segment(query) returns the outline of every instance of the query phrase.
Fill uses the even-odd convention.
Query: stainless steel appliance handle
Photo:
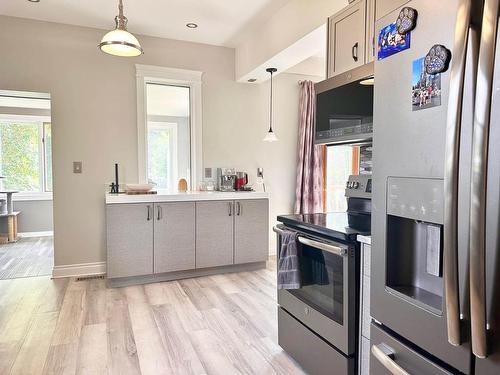
[[[486,231],[486,197],[489,133],[491,107],[492,85],[495,61],[496,36],[498,19],[499,0],[486,0],[484,6],[479,56],[474,115],[473,146],[472,153],[472,168],[470,210],[470,233],[469,256],[471,319],[471,331],[472,351],[478,358],[485,358],[488,354],[487,338],[485,257],[486,257],[485,239]]]
[[[462,103],[467,51],[471,14],[471,0],[460,0],[455,32],[455,44],[453,50],[453,59],[451,63],[450,86],[446,131],[444,185],[444,226],[443,239],[444,285],[448,339],[451,344],[457,346],[461,344],[460,316],[458,271],[458,194],[459,159],[460,138],[462,111]]]
[[[374,356],[391,374],[396,375],[411,375],[396,363],[394,359],[395,352],[390,348],[384,344],[378,345],[373,345],[371,351]]]
[[[305,237],[298,235],[297,240],[302,244],[325,251],[338,256],[344,256],[347,254],[347,250],[341,247],[310,239],[310,238]],[[282,235],[285,232],[279,228],[275,226],[273,227],[273,231],[278,234]]]

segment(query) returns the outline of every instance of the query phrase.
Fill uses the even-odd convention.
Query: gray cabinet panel
[[[366,37],[365,32],[366,4],[366,0],[360,0],[351,4],[344,10],[330,18],[328,22],[328,55],[328,77],[331,77],[365,64],[365,41]]]
[[[150,274],[153,272],[153,204],[116,204],[106,206],[107,234],[107,274],[108,278],[126,277]]]
[[[268,233],[269,223],[269,207],[267,199],[253,200],[235,201],[234,232],[234,264],[266,261],[268,259],[269,247]]]
[[[155,204],[154,245],[154,273],[160,273],[178,271],[191,269],[195,268],[195,202],[177,202],[175,203],[169,203]]]
[[[196,268],[214,267],[233,264],[233,225],[234,201],[211,201],[209,202],[196,202]]]

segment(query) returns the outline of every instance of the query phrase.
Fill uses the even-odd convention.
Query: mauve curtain
[[[300,98],[298,156],[295,213],[300,214],[320,213],[324,211],[323,193],[324,189],[323,158],[324,160],[324,146],[314,146],[315,93],[313,81],[304,81],[300,83]]]

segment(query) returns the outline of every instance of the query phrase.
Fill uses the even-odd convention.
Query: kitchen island
[[[269,202],[267,193],[257,192],[199,192],[173,193],[158,190],[158,194],[131,195],[119,194],[106,194],[107,266],[108,282],[113,286],[119,286],[177,279],[229,272],[252,270],[265,267],[268,256],[269,244]]]

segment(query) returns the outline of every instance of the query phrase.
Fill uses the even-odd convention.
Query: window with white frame
[[[3,182],[3,189],[18,191],[22,193],[35,193],[52,192],[52,137],[50,119],[42,118],[15,116],[0,116],[0,175],[4,177]]]
[[[201,105],[201,72],[197,72],[175,69],[137,65],[138,113],[138,121],[139,177],[142,182],[150,181],[155,183],[158,189],[177,191],[179,179],[186,179],[190,187],[194,187],[198,176],[198,169],[201,169]]]

